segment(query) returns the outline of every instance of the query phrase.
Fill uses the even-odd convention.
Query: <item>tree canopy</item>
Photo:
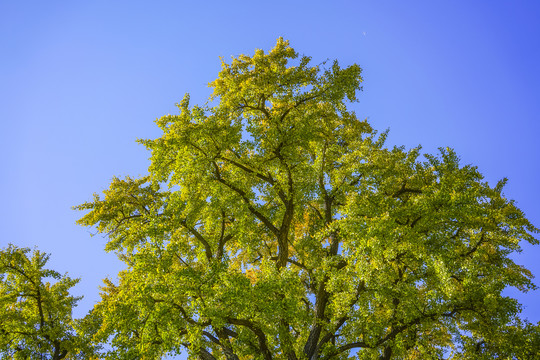
[[[10,245],[6,248],[0,250],[0,359],[29,359],[52,360],[84,358],[91,353],[91,347],[85,337],[77,333],[77,325],[72,316],[72,310],[80,298],[70,295],[69,290],[80,281],[44,267],[50,256],[39,251]]]
[[[519,319],[519,302],[502,294],[509,285],[525,291],[535,288],[530,272],[510,259],[524,241],[535,244],[537,230],[503,193],[505,179],[490,187],[475,166],[462,165],[454,151],[447,148],[434,155],[421,155],[421,148],[385,147],[385,138],[347,107],[361,88],[361,68],[357,65],[342,67],[336,62],[313,65],[280,38],[272,51],[256,50],[253,56],[241,55],[223,64],[217,79],[210,84],[214,92],[205,105],[192,105],[187,94],[178,105],[180,114],[164,116],[156,121],[163,133],[159,139],[140,140],[152,153],[147,177],[114,179],[104,194],[75,208],[88,211],[78,222],[108,236],[106,251],[115,251],[126,266],[116,281],[106,279],[101,300],[90,314],[94,342],[110,344],[101,356],[113,359],[153,359],[187,350],[191,358],[214,359],[435,359],[446,357],[456,359],[506,357],[523,359],[539,357],[537,327]]]

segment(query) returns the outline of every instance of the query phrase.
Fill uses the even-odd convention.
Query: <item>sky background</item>
[[[433,153],[441,146],[452,146],[461,157],[463,164],[474,164],[491,184],[506,176],[510,180],[504,191],[536,226],[540,226],[540,144],[537,140],[540,127],[540,2],[536,1],[286,1],[77,1],[0,1],[0,188],[2,203],[0,210],[0,248],[10,243],[37,248],[52,254],[49,267],[83,279],[73,292],[84,297],[74,315],[83,316],[97,300],[102,277],[114,277],[122,267],[114,255],[102,251],[106,240],[101,236],[90,237],[90,230],[74,224],[81,215],[70,207],[92,199],[92,193],[103,191],[114,177],[146,175],[149,153],[134,140],[161,136],[154,119],[177,111],[175,104],[189,91],[193,103],[204,103],[211,91],[206,85],[217,77],[222,56],[227,62],[232,55],[252,54],[257,47],[269,51],[281,35],[301,54],[312,56],[314,63],[337,58],[343,66],[357,62],[363,69],[364,87],[359,103],[352,105],[360,118],[367,118],[377,130],[390,129],[388,145],[423,146],[424,152]],[[523,294],[509,290],[524,306],[523,316],[534,322],[540,321],[540,290]],[[515,259],[540,277],[540,246],[527,246]]]

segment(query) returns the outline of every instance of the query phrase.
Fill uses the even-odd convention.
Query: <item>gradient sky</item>
[[[357,63],[364,69],[364,90],[354,107],[359,117],[366,118],[379,130],[390,128],[389,145],[422,146],[425,152],[432,153],[440,146],[454,147],[465,164],[475,164],[491,184],[502,178],[510,178],[504,194],[515,201],[533,223],[540,227],[540,143],[537,139],[540,128],[540,2],[536,1],[286,1],[71,1],[0,1],[0,187],[2,203],[0,210],[0,248],[12,243],[52,253],[49,267],[83,279],[73,292],[84,297],[74,315],[83,316],[98,299],[98,287],[105,276],[114,277],[122,267],[114,255],[102,251],[106,240],[100,236],[90,237],[90,230],[74,225],[80,214],[70,209],[107,187],[113,176],[145,175],[149,154],[134,139],[159,137],[160,133],[152,120],[177,111],[175,104],[189,91],[193,103],[203,103],[210,93],[207,83],[215,79],[220,67],[219,55],[226,59],[243,53],[252,54],[256,48],[270,49],[280,35],[289,40],[296,51],[313,57],[314,63],[337,58],[342,65]],[[509,290],[524,306],[524,316],[535,322],[540,321],[540,290],[523,294]],[[514,258],[540,276],[540,246],[527,246]]]

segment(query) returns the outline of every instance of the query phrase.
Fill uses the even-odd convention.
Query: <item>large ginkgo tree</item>
[[[76,207],[88,211],[78,222],[108,236],[106,251],[115,251],[126,266],[116,280],[106,280],[100,300],[89,316],[94,342],[106,344],[102,357],[121,359],[151,359],[186,351],[191,358],[210,359],[425,359],[540,358],[537,327],[519,319],[520,306],[516,300],[503,295],[504,288],[533,289],[532,274],[510,258],[523,241],[535,243],[537,230],[503,193],[504,180],[491,187],[474,166],[462,165],[452,149],[441,149],[438,155],[421,154],[420,148],[384,147],[385,133],[378,134],[367,121],[358,119],[348,105],[356,100],[362,82],[360,66],[339,67],[338,62],[311,65],[309,56],[300,56],[281,38],[271,51],[256,50],[253,56],[241,55],[223,64],[217,79],[210,84],[214,91],[206,105],[191,105],[187,94],[179,104],[180,115],[168,115],[156,120],[163,134],[160,138],[140,141],[152,152],[148,175],[140,178],[115,178],[103,195]]]

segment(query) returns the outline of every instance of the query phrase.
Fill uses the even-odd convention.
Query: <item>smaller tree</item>
[[[0,249],[0,359],[49,359],[54,360],[84,358],[90,349],[82,337],[77,335],[76,322],[72,317],[72,309],[81,298],[70,295],[69,290],[80,280],[71,278],[66,274],[62,275],[56,271],[44,268],[50,256],[38,250],[32,251],[28,248],[20,248],[10,244],[6,249]]]

